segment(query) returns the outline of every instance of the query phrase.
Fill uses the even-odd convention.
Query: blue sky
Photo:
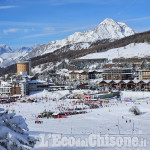
[[[80,32],[93,29],[101,22],[106,18],[111,18],[117,21],[124,22],[133,29],[137,32],[140,32],[150,30],[150,9],[149,11],[150,1],[148,0],[0,0],[0,43],[5,44],[14,48],[22,46],[27,46],[36,44],[44,44],[54,40],[62,39],[66,37],[75,32]]]

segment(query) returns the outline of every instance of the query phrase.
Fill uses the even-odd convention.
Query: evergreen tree
[[[15,113],[9,113],[3,109],[0,108],[0,150],[27,150],[35,145],[36,140],[32,137],[30,137],[28,133],[25,131],[28,131],[28,129],[27,125],[22,117],[23,116],[16,116]]]
[[[147,60],[145,58],[141,65],[141,69],[147,69],[148,65]]]

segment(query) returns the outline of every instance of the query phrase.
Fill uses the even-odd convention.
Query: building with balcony
[[[135,73],[135,78],[138,80],[150,80],[150,70],[137,70]]]
[[[107,68],[106,70],[105,68],[102,74],[104,80],[133,80],[134,78],[134,74],[133,69],[127,68]]]

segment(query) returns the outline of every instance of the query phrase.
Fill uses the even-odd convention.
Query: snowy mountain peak
[[[12,50],[12,49],[4,44],[0,44],[0,55],[7,52],[11,52]]]
[[[113,40],[119,39],[124,37],[129,36],[134,34],[134,31],[126,25],[126,24],[114,21],[113,19],[107,18],[102,22],[93,30],[86,31],[82,32],[76,32],[73,34],[64,39],[60,40],[53,41],[47,44],[44,44],[40,46],[36,45],[31,47],[22,47],[15,50],[12,50],[7,46],[3,44],[0,44],[0,56],[3,60],[3,62],[0,66],[2,67],[7,66],[11,64],[16,62],[17,60],[22,59],[25,57],[26,57],[26,59],[42,55],[49,53],[51,53],[59,49],[62,51],[77,50],[86,49],[90,47],[92,43],[103,40],[107,39],[112,41]]]
[[[38,46],[39,45],[36,45],[28,47],[24,46],[13,50],[7,46],[3,44],[1,44],[0,47],[0,67],[6,67],[17,62],[19,60],[24,59],[24,57],[28,55],[28,53],[32,51],[32,50]]]
[[[98,36],[99,40],[102,39],[106,39],[104,38],[111,39],[118,39],[128,36],[135,34],[135,32],[124,23],[117,22],[112,19],[108,18],[106,19],[97,26],[94,30],[94,31]]]
[[[115,24],[118,23],[113,20],[114,19],[109,18],[106,18],[105,20],[100,23],[101,24]]]
[[[36,49],[35,49],[30,53],[29,53],[28,57],[33,57],[41,55],[48,53],[54,52],[56,50],[61,48],[65,46],[68,46],[68,50],[76,50],[89,48],[92,42],[97,42],[95,41],[107,39],[114,40],[119,39],[124,37],[129,36],[134,34],[134,31],[125,24],[114,21],[113,19],[107,18],[102,22],[93,30],[92,31],[76,32],[73,34],[64,39],[60,40],[53,41],[47,44],[43,45],[42,45]]]
[[[29,46],[31,47],[23,46],[19,48],[18,48],[15,50],[13,51],[18,52],[23,52],[24,51],[29,52],[33,50],[33,49],[37,47],[33,46]]]

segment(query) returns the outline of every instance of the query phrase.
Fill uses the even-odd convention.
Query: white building
[[[28,82],[28,86],[29,94],[30,92],[39,91],[43,91],[41,90],[47,89],[47,82],[46,81],[36,80],[32,80]]]
[[[25,77],[24,79],[23,77],[23,80],[19,82],[20,90],[21,88],[21,93],[19,93],[23,96],[29,95],[31,92],[40,91],[41,91],[48,88],[47,83],[46,81],[36,80],[32,80],[29,78]]]
[[[11,85],[7,82],[1,81],[0,86],[0,96],[10,96],[11,94]]]

